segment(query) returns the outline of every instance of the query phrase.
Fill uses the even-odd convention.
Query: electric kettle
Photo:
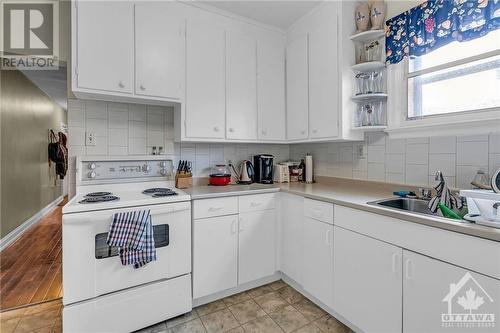
[[[254,173],[254,168],[251,162],[247,160],[243,160],[240,167],[239,179],[238,183],[243,184],[249,184],[253,183]]]

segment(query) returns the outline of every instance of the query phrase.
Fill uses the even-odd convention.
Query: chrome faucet
[[[435,175],[435,181],[441,181],[443,178],[442,172],[438,170]]]

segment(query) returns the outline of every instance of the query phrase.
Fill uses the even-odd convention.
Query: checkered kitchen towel
[[[150,210],[142,210],[140,211],[134,211],[118,213],[114,214],[108,235],[107,242],[108,246],[114,246],[119,247],[120,258],[123,265],[134,265],[135,269],[143,266],[152,261],[156,261],[156,251],[154,241],[153,228]]]

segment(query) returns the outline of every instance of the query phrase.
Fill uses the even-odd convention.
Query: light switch
[[[95,146],[96,144],[96,139],[95,134],[90,132],[86,132],[86,146]]]

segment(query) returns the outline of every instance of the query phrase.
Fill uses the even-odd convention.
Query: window
[[[407,119],[410,120],[439,115],[462,112],[474,112],[500,108],[500,30],[496,30],[482,37],[466,42],[454,42],[421,56],[409,60],[406,78],[408,82],[408,106]]]

